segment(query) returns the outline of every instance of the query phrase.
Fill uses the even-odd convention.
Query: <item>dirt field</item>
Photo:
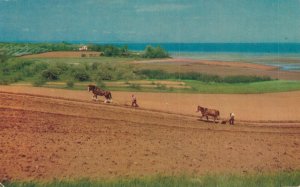
[[[82,57],[83,54],[87,56],[84,57],[99,57],[101,53],[102,52],[86,51],[56,51],[54,52],[47,52],[38,54],[28,55],[23,56],[20,58],[78,58]]]
[[[265,76],[269,76],[274,79],[293,80],[300,80],[300,72],[292,71],[283,71],[278,69],[277,67],[252,63],[240,62],[219,61],[205,60],[201,60],[178,58],[172,59],[162,59],[154,60],[136,61],[132,63],[138,67],[144,69],[161,69],[170,72],[197,72],[207,74],[212,74],[221,76],[240,75],[248,75]]]
[[[159,173],[166,174],[177,174],[184,173],[193,174],[233,172],[244,173],[266,171],[276,171],[300,169],[300,139],[299,108],[300,96],[299,92],[253,95],[190,95],[140,93],[136,94],[142,108],[136,109],[124,106],[129,100],[130,93],[120,92],[112,93],[115,103],[111,104],[96,103],[91,101],[91,94],[86,91],[71,91],[40,88],[0,86],[0,179],[14,179],[29,180],[33,179],[50,180],[54,178],[63,179],[88,177],[92,178],[151,175]],[[195,106],[200,103],[220,109],[221,113],[227,113],[232,108],[239,119],[236,126],[216,124],[200,121],[195,115]],[[274,123],[266,122],[273,119]]]
[[[134,93],[137,97],[138,102],[143,109],[147,109],[194,116],[199,116],[195,112],[198,105],[199,105],[220,110],[222,119],[228,117],[230,112],[234,112],[239,120],[246,121],[262,121],[266,122],[271,121],[279,121],[300,122],[300,91],[295,91],[293,92],[257,94],[193,94],[171,93],[150,93],[140,92]],[[0,86],[0,91],[5,91],[9,92],[35,94],[46,96],[57,97],[87,101],[91,101],[92,97],[92,94],[86,91],[76,91],[56,89],[16,86]],[[113,105],[123,106],[130,104],[131,94],[133,93],[113,91],[112,95],[113,99]],[[103,98],[100,97],[99,103],[103,102]]]

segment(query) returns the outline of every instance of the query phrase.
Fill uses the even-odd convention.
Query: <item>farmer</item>
[[[234,120],[235,114],[234,113],[230,113],[230,117],[229,121],[230,125],[234,125]]]
[[[134,107],[138,107],[137,100],[135,96],[135,95],[132,94],[132,105],[130,106]]]

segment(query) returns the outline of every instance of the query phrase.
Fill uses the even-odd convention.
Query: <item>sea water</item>
[[[264,64],[278,67],[283,70],[290,71],[300,71],[300,43],[118,43],[115,45],[127,45],[130,50],[139,51],[143,51],[147,45],[160,46],[166,50],[167,50],[170,55],[175,58],[188,58],[192,59],[215,60],[220,61],[243,62],[262,64]]]
[[[171,52],[170,55],[171,56],[175,58],[181,58],[196,59],[205,60],[231,62],[243,62],[261,64],[273,66],[278,67],[282,70],[291,71],[300,71],[300,54],[296,53],[284,53],[286,54],[280,53],[247,53],[237,52],[233,53],[233,52],[228,53],[222,52],[209,53],[201,52]]]

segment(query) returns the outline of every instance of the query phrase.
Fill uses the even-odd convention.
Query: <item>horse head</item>
[[[89,92],[95,90],[96,86],[94,85],[88,85],[88,90]]]
[[[198,105],[196,113],[197,112],[204,112],[205,110],[205,108]]]

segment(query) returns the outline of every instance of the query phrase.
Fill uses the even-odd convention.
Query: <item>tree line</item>
[[[78,51],[81,45],[77,44],[73,44],[65,42],[60,43],[0,43],[0,51],[3,51],[12,56],[21,56],[33,54],[37,54],[46,52],[57,51]],[[101,52],[101,55],[109,57],[130,57],[153,58],[164,58],[169,57],[167,51],[159,46],[155,47],[150,45],[146,47],[144,51],[138,52],[134,52],[129,50],[127,45],[121,46],[107,44],[103,45],[97,44],[88,44],[87,46],[89,51],[94,51]]]

